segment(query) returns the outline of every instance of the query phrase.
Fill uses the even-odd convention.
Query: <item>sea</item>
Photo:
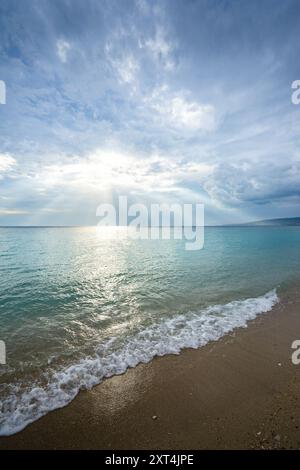
[[[205,227],[203,249],[191,251],[185,250],[185,239],[154,240],[99,236],[98,227],[0,227],[0,340],[6,345],[6,364],[0,365],[0,436],[15,434],[52,410],[68,405],[81,390],[89,389],[111,376],[124,373],[128,369],[151,361],[154,357],[180,353],[185,348],[200,348],[211,341],[215,341],[237,328],[247,326],[247,322],[262,314],[268,314],[286,292],[300,281],[300,227],[260,226],[227,227]]]

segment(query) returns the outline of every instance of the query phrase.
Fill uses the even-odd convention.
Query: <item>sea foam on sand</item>
[[[25,386],[21,383],[5,385],[9,392],[5,398],[0,401],[0,435],[11,435],[24,429],[27,425],[53,410],[64,406],[71,402],[81,389],[88,389],[100,383],[104,378],[124,373],[128,367],[134,367],[140,363],[147,363],[156,356],[163,356],[169,354],[178,354],[184,348],[198,348],[205,345],[210,341],[217,340],[234,329],[240,327],[245,327],[248,321],[254,319],[257,315],[270,311],[279,300],[275,289],[259,297],[235,301],[222,305],[215,305],[196,312],[190,312],[173,316],[140,330],[120,347],[115,347],[116,338],[112,338],[106,344],[102,344],[94,356],[84,358],[77,363],[59,370],[49,370],[43,374],[42,379]],[[47,386],[42,386],[42,381]]]

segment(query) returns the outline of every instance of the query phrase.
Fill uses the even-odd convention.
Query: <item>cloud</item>
[[[0,153],[0,179],[3,178],[4,173],[6,173],[10,171],[16,164],[16,161],[11,155],[7,154]]]
[[[0,216],[8,216],[25,215],[29,215],[30,213],[29,211],[17,209],[1,209],[0,207]]]
[[[201,130],[199,129],[210,131],[215,128],[215,111],[213,105],[202,105],[196,102],[189,102],[185,101],[182,97],[176,97],[172,99],[170,107],[167,111],[169,114],[173,122],[178,126],[183,125],[190,129],[195,130]]]
[[[48,156],[49,163],[41,161],[39,165],[30,166],[15,174],[14,185],[11,190],[6,191],[6,196],[12,196],[4,201],[6,206],[5,210],[10,211],[25,203],[24,212],[30,207],[30,211],[37,214],[42,212],[46,214],[64,212],[71,212],[76,210],[77,201],[87,201],[92,212],[100,202],[108,202],[112,194],[126,194],[137,199],[145,197],[149,200],[158,199],[163,193],[166,198],[173,197],[178,201],[182,198],[188,198],[194,193],[193,198],[198,195],[189,187],[191,182],[199,187],[212,172],[215,166],[208,163],[187,160],[179,156],[168,155],[155,152],[146,156],[136,152],[123,150],[116,145],[114,148],[99,148],[83,156],[62,155],[58,156]],[[5,215],[4,208],[1,215]],[[6,215],[12,215],[8,211]]]
[[[57,52],[58,56],[62,63],[66,63],[67,61],[67,59],[68,53],[71,47],[69,43],[65,40],[63,39],[59,39],[56,43]]]
[[[128,56],[121,59],[112,60],[112,63],[118,75],[121,82],[127,83],[131,83],[135,81],[136,80],[136,76],[139,69],[139,66],[137,62],[134,58],[133,56]]]
[[[137,80],[137,75],[139,71],[139,64],[137,59],[132,51],[127,51],[124,45],[127,35],[126,31],[120,30],[112,34],[111,38],[107,41],[104,48],[105,56],[107,62],[110,66],[113,72],[113,74],[121,84],[134,84]]]
[[[184,161],[180,159],[176,160],[170,156],[155,154],[143,159],[137,154],[123,152],[119,150],[99,149],[84,157],[64,158],[59,165],[55,164],[42,166],[37,172],[30,184],[47,191],[58,187],[62,191],[73,191],[79,193],[95,195],[100,192],[112,189],[118,192],[133,192],[137,194],[154,194],[155,192],[178,191],[183,188],[182,183],[191,179],[200,181],[213,170],[213,165],[205,164],[198,162]]]
[[[195,101],[189,100],[184,97],[185,93],[171,93],[169,89],[166,85],[154,90],[150,96],[145,98],[145,102],[167,120],[171,126],[174,126],[178,129],[182,128],[192,131],[202,130],[207,132],[215,130],[217,124],[215,107],[210,104],[202,104]]]
[[[225,163],[217,165],[204,183],[203,187],[211,199],[219,201],[227,205],[235,207],[250,204],[262,205],[275,204],[285,204],[289,202],[300,203],[300,161],[288,163],[272,163],[262,162],[254,164],[250,160],[237,163]]]
[[[165,31],[161,26],[157,26],[156,31],[154,36],[147,39],[145,41],[140,43],[140,47],[143,47],[149,50],[153,55],[156,61],[161,64],[165,69],[169,71],[173,71],[175,67],[175,63],[173,59],[172,54],[174,48],[172,42],[167,40]]]

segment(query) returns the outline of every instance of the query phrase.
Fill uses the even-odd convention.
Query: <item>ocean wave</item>
[[[270,311],[279,299],[275,289],[259,297],[235,301],[222,305],[211,306],[198,312],[190,312],[163,319],[159,322],[140,330],[120,347],[116,347],[116,339],[113,338],[99,347],[94,356],[84,358],[77,363],[57,371],[51,370],[43,374],[41,379],[24,388],[24,384],[8,384],[6,392],[7,396],[0,401],[0,436],[10,435],[19,432],[29,424],[55,409],[63,407],[72,401],[81,389],[89,389],[98,384],[105,378],[124,373],[129,368],[134,367],[140,363],[146,363],[150,361],[156,356],[163,356],[169,354],[178,354],[183,348],[199,348],[211,341],[215,341],[236,328],[247,326],[248,321],[254,319],[257,315]]]

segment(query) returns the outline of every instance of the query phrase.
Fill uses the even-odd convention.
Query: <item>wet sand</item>
[[[291,343],[296,339],[300,339],[300,287],[288,295],[283,296],[281,301],[273,310],[249,323],[247,328],[236,330],[231,334],[198,350],[184,350],[180,355],[157,358],[147,365],[142,364],[120,376],[108,379],[92,390],[81,392],[73,402],[64,408],[50,413],[14,436],[0,438],[0,449],[187,449],[300,448],[300,365],[296,366],[291,363]]]

